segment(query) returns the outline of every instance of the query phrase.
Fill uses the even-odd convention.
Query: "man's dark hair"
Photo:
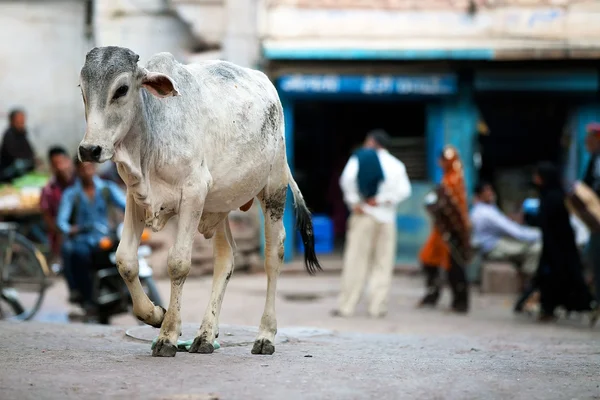
[[[59,155],[63,155],[67,157],[69,157],[68,152],[63,147],[59,146],[52,146],[48,151],[48,160],[51,161],[51,159],[55,156]]]
[[[376,142],[383,148],[388,148],[390,144],[390,137],[387,132],[382,129],[376,129],[371,131],[370,131],[367,136],[371,138]]]
[[[24,114],[24,111],[21,109],[14,109],[9,112],[9,121],[10,125],[12,125],[15,117],[19,114]]]
[[[491,183],[490,183],[486,181],[482,181],[478,183],[477,183],[474,189],[474,193],[479,196],[480,195],[484,192],[487,187],[492,187]]]

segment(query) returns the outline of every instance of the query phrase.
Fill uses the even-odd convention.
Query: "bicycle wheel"
[[[41,306],[45,292],[49,284],[49,270],[44,256],[30,241],[18,233],[7,231],[0,231],[0,318],[23,321],[30,320],[38,311]]]

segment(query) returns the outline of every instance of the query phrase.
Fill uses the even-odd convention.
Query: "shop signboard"
[[[403,76],[365,76],[296,74],[279,77],[278,86],[281,92],[289,94],[337,94],[390,95],[449,95],[457,92],[457,81],[455,76],[451,74]]]

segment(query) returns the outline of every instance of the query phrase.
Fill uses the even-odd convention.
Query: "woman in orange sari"
[[[434,227],[432,232],[421,251],[419,257],[425,272],[427,292],[418,306],[435,306],[440,296],[440,268],[446,269],[453,297],[451,309],[456,312],[467,313],[469,308],[468,289],[464,268],[470,256],[470,226],[466,193],[462,163],[457,150],[451,146],[446,146],[443,150],[439,161],[443,171],[442,181],[437,191],[437,195],[433,213]]]

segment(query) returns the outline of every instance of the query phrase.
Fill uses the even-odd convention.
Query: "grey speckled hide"
[[[181,290],[191,264],[192,244],[196,231],[213,240],[215,259],[212,293],[198,334],[189,352],[212,353],[214,340],[218,335],[218,318],[227,283],[232,273],[235,247],[227,218],[230,211],[240,208],[247,209],[255,197],[259,200],[265,216],[265,265],[268,281],[266,304],[252,354],[273,354],[277,326],[274,304],[277,278],[282,264],[285,233],[282,220],[288,184],[294,195],[297,223],[305,245],[305,265],[310,274],[321,268],[315,255],[311,217],[287,164],[282,106],[275,88],[263,73],[222,61],[211,61],[190,65],[180,64],[169,52],[153,55],[144,68],[137,65],[139,56],[129,49],[118,47],[95,48],[88,53],[79,78],[84,103],[87,128],[78,150],[81,161],[101,162],[113,159],[127,187],[127,204],[122,238],[117,251],[117,266],[132,296],[134,314],[147,324],[161,328],[157,344],[153,350],[153,356],[174,356],[181,326],[180,315]],[[168,311],[152,303],[144,293],[138,277],[137,249],[145,225],[159,231],[174,214],[179,216],[176,242],[169,252],[168,269],[172,284]]]

